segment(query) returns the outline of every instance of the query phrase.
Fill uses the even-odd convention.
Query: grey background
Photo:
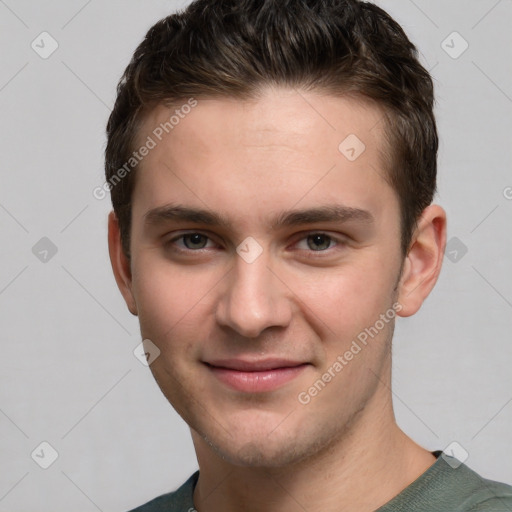
[[[115,96],[115,86],[137,44],[152,24],[188,2],[119,0],[65,0],[36,3],[25,0],[0,0],[0,42],[2,49],[0,76],[0,227],[1,231],[0,286],[1,355],[0,360],[0,511],[123,511],[179,485],[198,467],[187,427],[165,400],[148,370],[132,353],[140,341],[137,320],[128,313],[112,277],[106,243],[106,219],[110,200],[95,200],[91,190],[103,183],[104,127]],[[511,143],[512,125],[512,2],[508,0],[390,0],[380,2],[402,25],[421,51],[423,64],[431,70],[437,85],[437,114],[441,139],[438,202],[448,211],[450,247],[437,287],[416,316],[398,320],[394,348],[394,399],[398,422],[410,436],[429,449],[442,449],[455,440],[470,454],[466,464],[488,477],[512,483],[512,340],[512,244],[511,221],[512,205]],[[45,60],[30,47],[43,30],[49,32],[60,47]],[[37,464],[51,452],[33,451],[45,440],[58,452],[58,459],[46,470]],[[456,59],[463,41],[450,33],[458,31],[470,47]],[[47,237],[58,250],[55,255],[42,237]]]

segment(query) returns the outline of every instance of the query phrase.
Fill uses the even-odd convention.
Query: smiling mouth
[[[238,391],[249,393],[266,392],[280,388],[297,377],[305,370],[309,363],[296,362],[287,360],[269,359],[270,360],[256,361],[230,360],[214,361],[210,363],[204,363],[210,372],[222,383],[227,386]]]

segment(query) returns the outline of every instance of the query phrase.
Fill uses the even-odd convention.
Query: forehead
[[[251,146],[261,143],[272,144],[289,144],[292,148],[295,143],[305,148],[303,136],[331,134],[334,141],[345,135],[358,133],[365,145],[385,151],[384,126],[385,112],[377,103],[358,95],[335,96],[319,91],[308,91],[283,87],[267,87],[261,89],[255,98],[241,100],[230,97],[183,98],[175,101],[169,106],[160,104],[145,114],[137,139],[141,142],[149,135],[153,135],[160,143],[160,138],[173,138],[177,145],[192,135],[206,143],[197,147],[198,152],[222,140],[223,145],[230,141],[232,147]]]
[[[394,195],[384,177],[384,155],[386,148],[383,111],[373,104],[352,97],[335,97],[330,95],[284,88],[267,88],[257,99],[245,100],[229,98],[187,98],[169,108],[161,105],[153,109],[145,118],[138,136],[139,145],[150,139],[155,146],[141,162],[137,171],[136,195],[147,208],[186,199],[198,206],[210,206],[218,210],[239,207],[238,213],[247,216],[249,206],[253,213],[262,215],[279,202],[290,207],[300,201],[302,206],[314,206],[322,201],[341,202],[350,207],[371,206],[356,203],[372,203],[376,210],[383,199]],[[258,203],[251,202],[254,196],[258,197]]]

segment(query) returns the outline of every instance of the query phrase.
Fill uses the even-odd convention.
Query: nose
[[[220,295],[216,311],[216,319],[219,325],[228,326],[244,337],[251,338],[256,338],[266,329],[270,327],[284,327],[289,324],[292,314],[291,292],[281,278],[271,269],[267,250],[263,252],[256,260],[249,263],[239,256],[235,256],[234,266],[223,281],[220,291]]]

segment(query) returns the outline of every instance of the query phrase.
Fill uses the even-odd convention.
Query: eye
[[[341,249],[346,243],[342,238],[336,237],[323,232],[313,232],[307,234],[298,240],[295,244],[296,249],[304,253],[309,257],[318,257],[332,255],[335,248]],[[200,253],[204,250],[214,249],[218,247],[216,243],[210,237],[203,233],[199,232],[187,232],[176,236],[163,243],[166,249],[179,253]]]
[[[184,235],[180,238],[182,238],[185,246],[189,249],[201,249],[205,247],[208,239],[205,235],[198,233],[193,233],[191,234]]]
[[[178,251],[196,251],[207,248],[208,241],[211,241],[209,237],[204,234],[197,232],[192,232],[188,233],[185,233],[175,237],[165,242],[165,246],[169,246]]]
[[[306,241],[308,248],[314,251],[323,251],[330,248],[333,243],[333,239],[328,235],[324,233],[314,233],[316,234],[311,234],[304,238]]]
[[[295,246],[296,250],[303,254],[307,258],[327,258],[341,255],[339,252],[346,248],[348,242],[343,236],[335,237],[329,234],[322,232],[313,232],[315,233],[310,233],[298,240]]]

